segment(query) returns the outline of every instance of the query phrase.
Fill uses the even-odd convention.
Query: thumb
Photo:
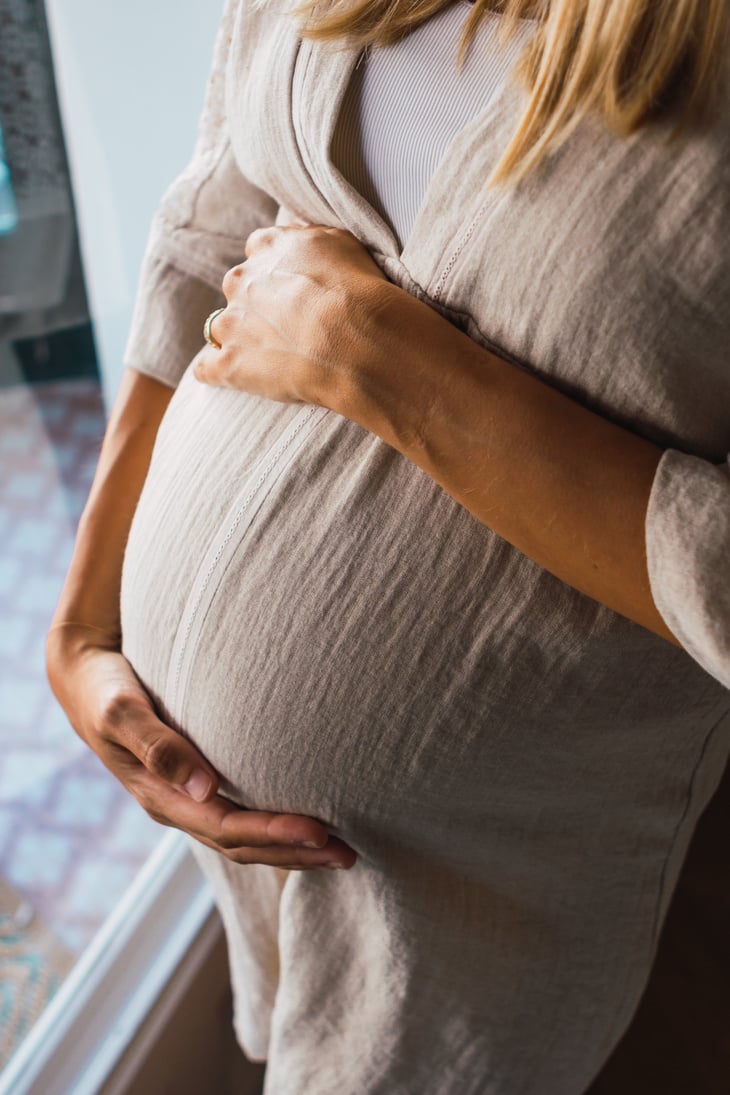
[[[140,761],[148,772],[167,783],[173,784],[198,802],[206,801],[216,793],[218,786],[218,775],[194,745],[181,734],[164,723],[149,710],[136,712],[136,717],[124,719],[124,731],[119,734],[119,742]]]

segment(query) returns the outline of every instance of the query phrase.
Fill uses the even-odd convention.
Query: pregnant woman
[[[278,4],[228,0],[195,159],[164,197],[151,234],[121,388],[48,644],[49,677],[75,728],[153,817],[187,832],[214,887],[228,935],[239,1039],[252,1058],[267,1059],[267,1092],[279,1095],[580,1095],[628,1026],[648,977],[661,926],[694,825],[720,779],[730,746],[730,123],[726,94],[728,15],[723,0],[477,0],[330,0],[290,14]]]

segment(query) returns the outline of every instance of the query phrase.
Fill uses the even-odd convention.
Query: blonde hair
[[[627,136],[658,119],[672,117],[675,123],[669,139],[677,138],[690,126],[701,125],[715,105],[724,74],[730,20],[728,0],[476,0],[465,27],[460,53],[462,59],[485,11],[502,14],[501,40],[505,43],[523,18],[534,18],[538,25],[514,70],[527,92],[526,105],[512,138],[488,183],[516,183],[563,143],[588,114],[597,113],[618,135]],[[452,0],[303,0],[294,11],[303,19],[302,34],[317,39],[345,38],[354,45],[391,44],[446,6]]]

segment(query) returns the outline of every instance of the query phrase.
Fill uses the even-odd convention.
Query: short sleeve
[[[720,466],[674,450],[668,450],[660,461],[652,488],[647,514],[647,558],[652,593],[659,612],[676,638],[693,658],[726,687],[730,688],[730,458]]]
[[[243,260],[245,241],[253,229],[275,222],[278,203],[246,179],[232,154],[225,100],[226,68],[240,0],[227,0],[217,38],[195,150],[191,162],[165,193],[153,219],[138,286],[131,327],[124,356],[124,363],[175,388],[188,364],[201,347],[203,320],[213,309],[225,303],[220,288],[226,270]]]

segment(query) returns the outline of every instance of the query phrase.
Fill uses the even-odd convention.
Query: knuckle
[[[225,346],[219,351],[220,357],[217,363],[218,370],[218,374],[221,383],[234,385],[237,364],[236,357],[229,347]]]
[[[223,833],[216,834],[216,843],[225,854],[236,851],[238,848],[240,851],[240,841],[236,841],[233,837]]]
[[[250,234],[246,242],[247,249],[255,249],[272,245],[280,231],[280,229],[274,226],[257,228]]]
[[[127,722],[139,713],[139,698],[134,694],[122,691],[116,691],[103,698],[99,714],[103,736],[109,740],[116,740],[119,730],[124,727]]]
[[[222,284],[222,288],[224,295],[228,298],[234,294],[239,283],[245,272],[244,264],[238,264],[228,270],[224,276]],[[222,319],[225,313],[218,317],[218,320]]]
[[[249,861],[244,850],[240,848],[236,848],[228,847],[218,842],[217,849],[222,856],[231,862],[241,865],[247,865]]]
[[[241,866],[248,866],[258,863],[266,863],[265,858],[257,853],[256,850],[246,846],[244,847],[239,846],[235,848],[226,850],[223,853],[227,858]]]
[[[134,792],[134,795],[139,805],[150,818],[157,823],[169,827],[174,827],[170,819],[161,812],[152,798],[147,794],[143,792]]]
[[[171,779],[175,772],[177,765],[177,756],[175,748],[167,738],[160,736],[153,736],[141,743],[141,759],[146,769],[153,774],[165,779]]]
[[[217,316],[211,332],[218,343],[225,347],[228,338],[227,333],[230,327],[230,319],[228,309]],[[214,362],[219,362],[222,351],[217,348],[210,348],[210,360]]]
[[[331,230],[319,227],[314,227],[308,231],[309,237],[309,246],[319,251],[324,250],[329,246],[331,234],[337,230],[335,229]]]
[[[232,351],[231,344],[227,341],[218,352],[217,365],[224,376],[233,367],[235,360],[235,355]]]

